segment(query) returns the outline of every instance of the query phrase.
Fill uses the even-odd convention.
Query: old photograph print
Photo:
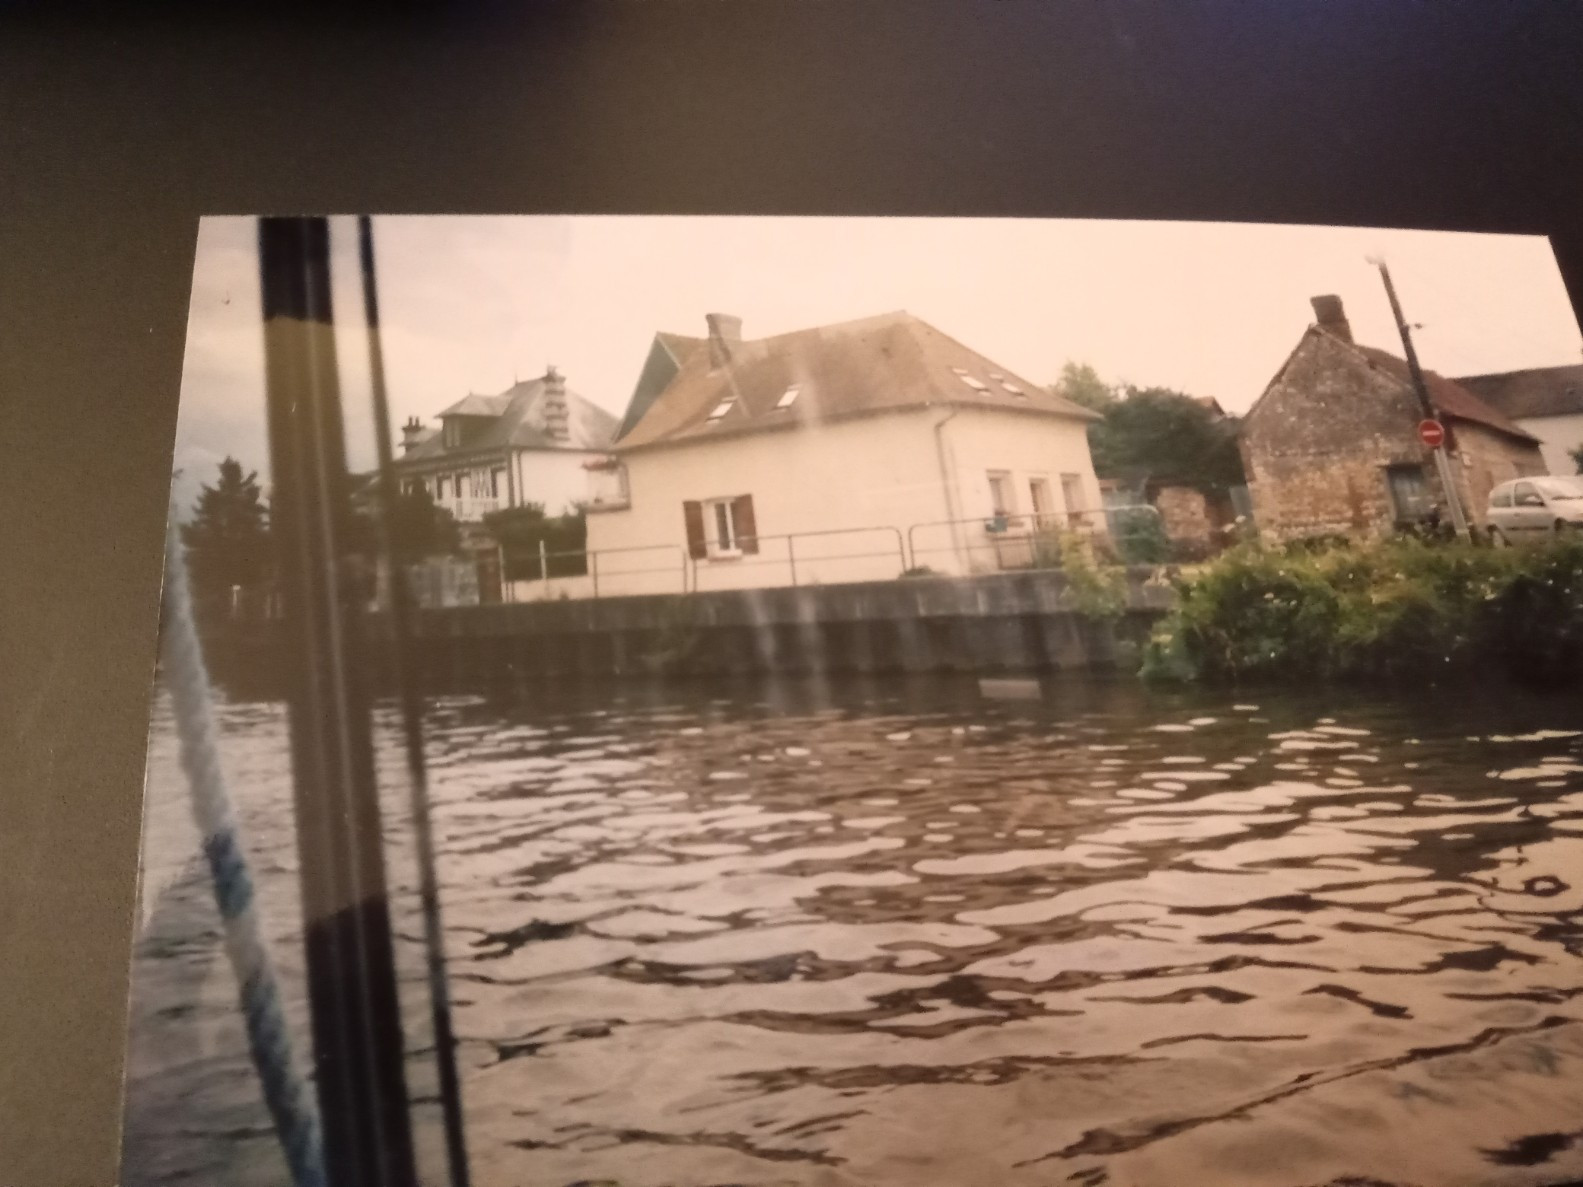
[[[130,1187],[526,1187],[1051,1187],[1557,1187],[1583,1177],[1583,339],[1546,239],[1401,230],[1090,221],[438,216],[205,220],[198,229],[148,763],[121,1180]]]

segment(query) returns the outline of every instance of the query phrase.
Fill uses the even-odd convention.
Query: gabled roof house
[[[1425,415],[1405,361],[1387,351],[1355,342],[1340,300],[1332,295],[1312,298],[1315,319],[1242,421],[1239,438],[1256,524],[1262,534],[1277,539],[1314,535],[1382,532],[1420,520],[1447,501],[1430,451],[1421,442],[1416,428]],[[1546,472],[1536,437],[1456,381],[1425,370],[1424,379],[1432,411],[1445,426],[1456,493],[1472,524],[1483,526],[1489,489],[1508,478]]]
[[[744,339],[739,318],[708,314],[704,339],[657,335],[614,448],[604,464],[604,494],[589,503],[589,549],[613,551],[651,546],[683,557],[700,588],[894,577],[907,566],[956,573],[998,567],[996,541],[985,539],[987,522],[1092,521],[1101,504],[1085,437],[1094,413],[1041,387],[909,313],[899,312],[757,339]]]
[[[586,496],[587,478],[584,463],[601,457],[616,439],[617,418],[567,387],[565,379],[553,365],[541,376],[517,383],[499,395],[468,394],[439,413],[439,427],[426,427],[414,416],[404,426],[396,472],[405,487],[422,485],[438,505],[451,510],[461,522],[475,522],[491,511],[534,503],[553,516],[574,509]]]

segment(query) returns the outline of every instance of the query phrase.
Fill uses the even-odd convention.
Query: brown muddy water
[[[1583,741],[1579,703],[1475,690],[1458,698],[1150,693],[1131,681],[1048,683],[1040,702],[985,701],[973,681],[940,680],[603,688],[509,703],[455,697],[435,704],[427,725],[473,1178],[482,1187],[612,1182],[628,1187],[727,1185],[1155,1185],[1557,1184],[1583,1175]],[[151,736],[141,938],[135,952],[124,1184],[279,1184],[286,1180],[248,1060],[163,703]],[[283,980],[299,1000],[301,968],[284,710],[272,703],[222,705],[225,756]],[[438,1166],[432,1127],[394,717],[383,710],[380,733],[425,1165]]]

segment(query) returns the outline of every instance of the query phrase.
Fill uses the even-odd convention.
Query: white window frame
[[[991,470],[986,472],[987,485],[989,496],[991,517],[1004,516],[1009,520],[1017,514],[1015,486],[1011,470]],[[998,501],[996,497],[997,483],[1004,495],[1004,505],[997,505]]]
[[[1061,493],[1063,506],[1071,522],[1075,524],[1082,523],[1087,512],[1087,490],[1081,474],[1064,472],[1061,476]],[[1075,501],[1071,496],[1075,492]]]
[[[739,545],[739,534],[735,516],[735,497],[702,500],[706,548],[709,559],[736,559],[743,555]],[[719,530],[722,514],[728,526],[729,536],[729,545],[723,545]]]
[[[1028,484],[1030,499],[1030,514],[1036,527],[1043,527],[1056,516],[1054,494],[1049,475],[1045,474],[1028,475]]]

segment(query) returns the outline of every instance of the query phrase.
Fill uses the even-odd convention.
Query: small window
[[[741,495],[735,497],[683,502],[683,507],[688,555],[695,560],[736,558],[746,554],[758,554],[759,544],[752,495]]]
[[[710,413],[708,419],[710,421],[717,421],[728,413],[734,405],[735,401],[734,398],[729,398],[720,402]]]
[[[1513,489],[1513,501],[1515,506],[1544,506],[1544,501],[1537,488],[1533,482],[1525,481],[1517,483]]]
[[[1081,475],[1064,473],[1061,477],[1062,495],[1070,522],[1074,526],[1082,526],[1087,508]]]
[[[711,551],[717,554],[732,554],[738,552],[732,505],[729,500],[721,500],[710,504],[712,535],[710,541]]]
[[[963,383],[969,387],[981,393],[987,393],[989,389],[984,383],[970,375],[964,373],[959,376]]]
[[[1014,512],[1011,478],[1010,473],[997,471],[987,474],[992,513],[996,518],[1010,516]]]
[[[800,385],[792,385],[787,388],[778,401],[776,405],[776,409],[785,409],[790,407],[796,402],[801,390]]]
[[[1053,510],[1049,480],[1042,476],[1029,479],[1030,509],[1037,523],[1042,526]]]
[[[1020,386],[1009,380],[1001,379],[1001,385],[1004,390],[1013,395],[1020,398],[1027,399],[1026,394]]]

